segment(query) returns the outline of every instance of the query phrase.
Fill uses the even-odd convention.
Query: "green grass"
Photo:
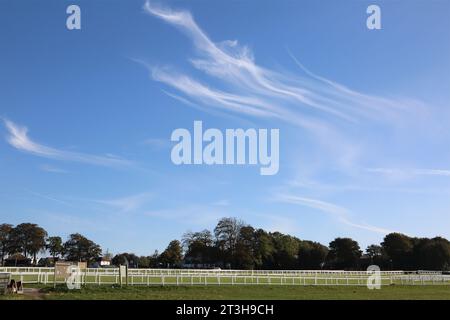
[[[263,285],[257,286],[178,286],[144,286],[130,286],[121,288],[116,286],[87,286],[79,290],[69,290],[62,285],[54,289],[50,287],[41,287],[39,296],[0,296],[0,299],[28,299],[32,298],[56,300],[61,299],[109,299],[113,300],[158,299],[171,299],[175,300],[192,299],[261,299],[265,300],[276,299],[357,299],[365,300],[380,299],[396,300],[405,299],[409,300],[424,299],[443,299],[450,300],[450,287],[445,285],[439,286],[401,286],[397,285],[383,286],[381,290],[370,290],[365,287],[347,286],[270,286]]]

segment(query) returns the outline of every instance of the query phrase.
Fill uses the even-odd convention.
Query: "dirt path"
[[[35,288],[24,288],[23,295],[27,298],[34,300],[42,300],[45,295],[45,294],[40,291],[39,289]]]

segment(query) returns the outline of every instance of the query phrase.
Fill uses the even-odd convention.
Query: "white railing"
[[[4,294],[6,291],[8,285],[10,281],[10,277],[11,275],[10,273],[0,272],[0,294]]]
[[[184,269],[129,269],[126,281],[130,285],[250,285],[344,285],[365,286],[369,275],[366,271],[310,270],[230,270]],[[450,285],[450,275],[444,275],[438,272],[415,272],[393,271],[381,271],[380,276],[382,285],[398,284],[403,285]],[[35,268],[7,267],[0,268],[0,272],[6,272],[11,273],[11,278],[26,283],[54,284],[54,268]],[[120,284],[119,268],[89,268],[82,270],[78,280],[83,284],[103,285],[108,284]],[[59,279],[57,283],[64,283],[64,279]]]

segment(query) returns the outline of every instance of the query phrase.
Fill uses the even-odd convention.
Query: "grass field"
[[[323,299],[335,299],[340,300],[344,299],[377,300],[381,299],[394,300],[406,300],[429,299],[450,300],[450,286],[386,286],[379,290],[370,290],[365,287],[347,286],[260,286],[250,286],[213,286],[209,287],[199,286],[168,286],[136,287],[96,286],[90,286],[84,287],[80,290],[69,290],[62,286],[55,288],[45,286],[38,287],[39,291],[35,290],[32,294],[8,296],[0,296],[0,299],[25,299],[70,300],[75,299],[106,300],[146,300],[169,299],[178,300],[191,299],[195,300],[210,299],[226,300],[231,299],[261,299],[265,300],[288,299],[312,300]]]

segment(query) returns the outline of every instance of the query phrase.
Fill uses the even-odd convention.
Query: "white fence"
[[[12,276],[8,273],[4,273],[0,272],[0,294],[4,294],[6,292],[7,286],[8,285],[10,281],[10,276]]]
[[[333,285],[338,286],[343,285],[366,286],[369,275],[366,271],[306,270],[228,270],[194,269],[128,269],[128,275],[125,281],[130,285],[204,285],[301,285]],[[440,272],[428,271],[413,272],[395,271],[380,271],[381,286],[394,284],[403,285],[450,285],[450,275],[444,275]],[[11,273],[11,278],[24,283],[47,284],[54,284],[54,268],[31,268],[8,267],[0,268],[0,272],[6,272]],[[78,278],[81,283],[94,285],[119,284],[120,280],[119,268],[89,268],[81,271]],[[57,283],[62,283],[65,281],[60,279]]]

